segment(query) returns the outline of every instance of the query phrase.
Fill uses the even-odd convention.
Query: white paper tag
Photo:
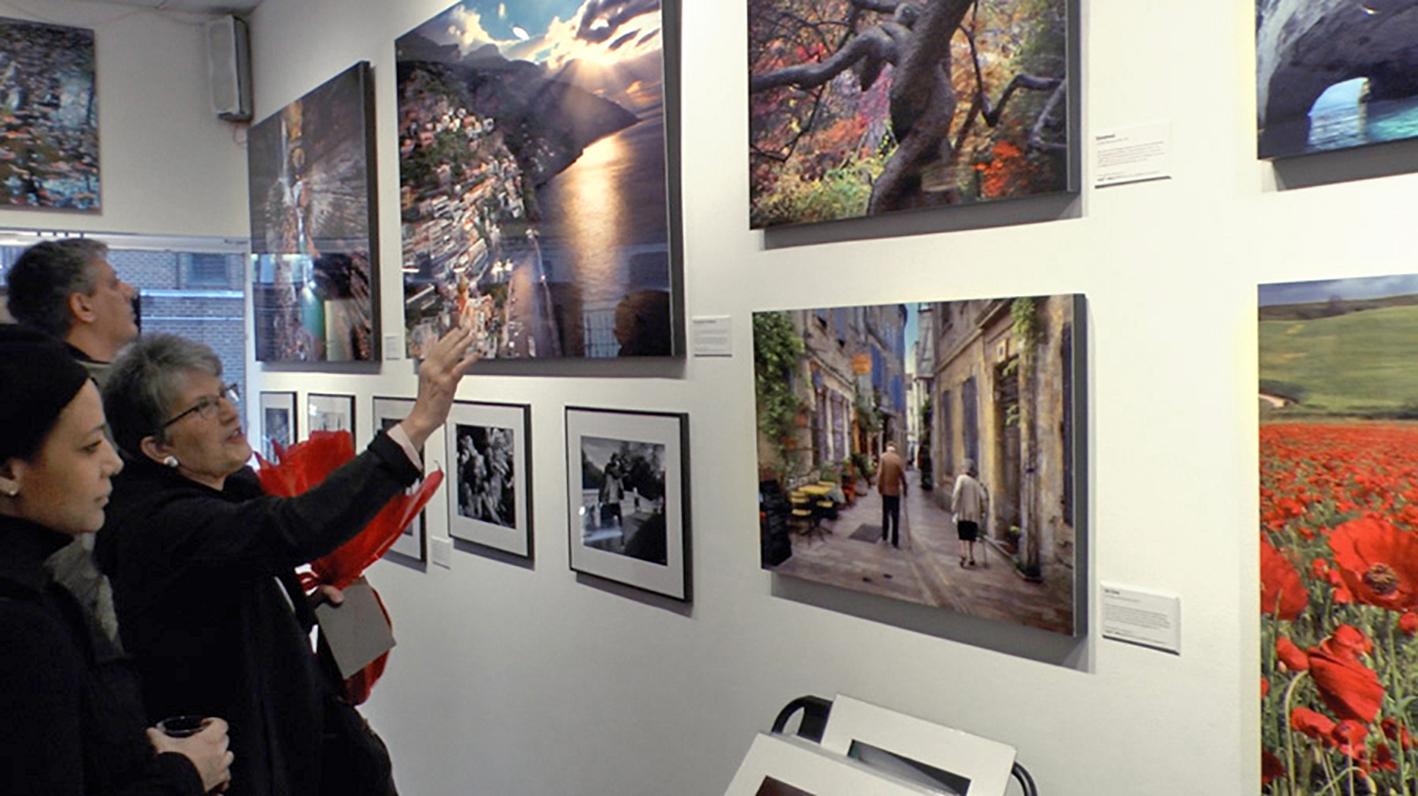
[[[698,316],[691,319],[691,349],[695,357],[732,357],[732,328],[730,316]]]
[[[1144,591],[1104,583],[1101,587],[1102,634],[1105,638],[1132,643],[1180,654],[1180,597]]]
[[[1095,187],[1099,187],[1170,178],[1170,123],[1155,123],[1125,129],[1106,131],[1093,136],[1093,173]]]

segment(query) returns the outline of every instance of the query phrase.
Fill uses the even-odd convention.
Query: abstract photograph
[[[307,396],[307,410],[306,437],[317,431],[344,431],[353,434],[354,426],[355,398],[349,395],[316,394],[312,393]]]
[[[1418,49],[1412,45],[1418,38],[1418,0],[1368,0],[1360,3],[1318,0],[1287,2],[1256,0],[1256,41],[1258,152],[1262,159],[1282,158],[1418,137]]]
[[[49,209],[100,210],[99,142],[94,33],[89,30],[0,17],[0,206],[17,206]]]
[[[1261,285],[1259,292],[1260,621],[1262,794],[1316,796],[1332,792],[1410,793],[1418,755],[1411,742],[1412,696],[1418,689],[1418,568],[1418,318],[1418,274]],[[1349,778],[1363,770],[1361,790]]]
[[[374,188],[371,83],[368,63],[361,62],[251,127],[248,138],[251,239],[254,262],[253,303],[256,359],[269,362],[331,362],[370,361],[378,359],[377,280],[373,192]]]
[[[478,350],[484,358],[601,358],[674,355],[674,318],[665,109],[664,34],[659,0],[465,0],[396,40],[406,339],[409,357],[419,358],[428,344],[456,324],[470,325],[478,332]]]
[[[982,202],[1077,190],[1072,160],[1077,159],[1070,121],[1070,1],[1066,0],[749,0],[750,223],[753,229],[878,215],[902,210]]]
[[[760,514],[761,566],[776,573],[885,597],[1073,635],[1081,624],[1075,601],[1081,585],[1079,548],[1087,522],[1077,503],[1081,457],[1073,429],[1084,380],[1075,371],[1082,340],[1081,296],[1054,295],[927,303],[908,303],[755,313],[753,318]]]
[[[419,513],[418,517],[405,528],[388,552],[417,562],[426,561],[427,535],[426,509]],[[405,399],[374,397],[373,404],[375,427],[386,432],[407,417],[415,402],[411,399]],[[419,484],[413,484],[407,491],[411,494],[417,491]],[[421,457],[425,454],[421,447],[418,452]]]
[[[685,601],[689,600],[687,441],[687,416],[683,414],[573,408],[566,409],[568,478],[567,485],[569,533],[572,569]]]
[[[530,409],[528,405],[456,401],[445,426],[445,441],[450,459],[448,493],[450,535],[455,538],[526,558],[532,557],[529,441],[530,435]]]
[[[292,392],[273,392],[263,391],[259,395],[261,427],[260,454],[269,461],[277,461],[276,450],[278,446],[284,448],[292,444],[296,439],[296,394]]]

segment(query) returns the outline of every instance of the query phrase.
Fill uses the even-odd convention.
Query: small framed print
[[[688,450],[688,415],[570,407],[566,409],[568,529],[571,569],[684,601],[690,601],[690,566]]]
[[[260,453],[267,461],[276,462],[275,447],[287,448],[298,439],[297,424],[297,397],[295,392],[263,391],[259,394]]]
[[[795,738],[760,733],[755,739],[724,796],[928,796],[937,792],[900,780],[871,768],[859,762]]]
[[[833,704],[821,742],[823,748],[947,796],[1004,796],[1017,753],[1013,747],[838,694]]]
[[[355,420],[355,397],[350,395],[326,394],[312,393],[307,395],[307,412],[306,437],[316,431],[346,431],[353,435]]]
[[[532,558],[532,536],[530,460],[530,407],[526,405],[455,401],[445,427],[447,453],[452,463],[448,489],[449,532],[452,537],[526,558]]]
[[[426,508],[402,532],[400,536],[389,550],[390,553],[420,562],[426,561],[427,557]],[[412,399],[377,397],[373,397],[373,425],[376,434],[379,430],[387,431],[407,417],[416,402]],[[417,490],[418,484],[409,487],[410,492]],[[421,447],[418,452],[421,459],[425,456]]]

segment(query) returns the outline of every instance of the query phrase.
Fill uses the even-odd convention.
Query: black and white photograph
[[[296,428],[296,392],[284,392],[262,391],[260,395],[259,407],[260,415],[260,455],[268,461],[275,462],[277,458],[277,448],[285,448],[292,444],[297,437]]]
[[[844,755],[894,778],[952,796],[1006,796],[1017,751],[1006,744],[839,694],[834,700],[820,744],[826,751]]]
[[[401,557],[419,562],[426,561],[427,555],[427,509],[419,513],[418,517],[402,530],[401,535],[389,549],[387,556]],[[407,417],[415,402],[411,399],[377,397],[373,398],[373,411],[374,427],[380,430],[387,431]],[[419,487],[419,483],[409,486],[408,492],[413,494]],[[425,452],[421,447],[418,452],[422,458]]]
[[[317,431],[345,431],[353,434],[355,418],[355,398],[350,395],[322,394],[312,393],[307,396],[307,412],[306,437]]]
[[[530,406],[469,402],[455,402],[445,429],[448,454],[450,458],[448,492],[449,525],[451,537],[523,557],[531,558],[530,476],[528,450]]]
[[[658,444],[583,436],[581,448],[582,500],[582,543],[594,548],[662,565],[667,563],[666,543],[664,446]]]
[[[791,736],[761,733],[756,736],[724,796],[940,796],[939,790],[904,780],[869,767],[860,762]]]
[[[687,474],[687,415],[677,414],[567,408],[567,432],[569,535],[572,569],[687,601],[689,597]]]

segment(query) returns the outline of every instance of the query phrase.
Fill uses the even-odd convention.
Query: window
[[[109,260],[121,279],[140,291],[139,323],[142,334],[172,333],[210,345],[222,363],[224,380],[237,382],[244,398],[248,394],[245,375],[245,298],[243,288],[245,252],[221,240],[199,239],[167,239],[117,235],[95,236],[109,245]],[[9,268],[27,247],[39,241],[32,233],[0,233],[0,292]]]

